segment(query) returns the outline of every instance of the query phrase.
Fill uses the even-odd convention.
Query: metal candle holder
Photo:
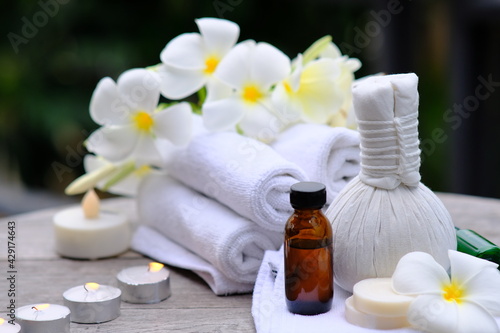
[[[121,293],[120,289],[111,286],[101,285],[94,283],[87,283],[87,284],[71,288],[64,292],[63,296],[65,305],[71,309],[71,321],[78,323],[100,323],[110,321],[120,316]]]

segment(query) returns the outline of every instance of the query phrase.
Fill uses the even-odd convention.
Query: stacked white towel
[[[189,250],[185,247],[168,238],[154,229],[150,227],[142,225],[136,231],[132,240],[132,248],[137,251],[158,261],[177,267],[193,271],[205,281],[216,295],[224,295],[240,293],[247,293],[253,291],[254,283],[243,283],[234,281],[230,279],[222,272],[209,262]]]
[[[265,251],[277,249],[282,243],[282,235],[285,223],[292,211],[289,201],[290,186],[300,181],[311,180],[322,182],[329,185],[329,191],[335,194],[358,171],[359,157],[357,132],[317,125],[300,125],[290,129],[278,139],[275,148],[233,132],[217,133],[198,133],[187,147],[177,150],[170,156],[168,166],[169,176],[156,176],[148,178],[143,182],[138,196],[139,216],[144,225],[137,230],[132,241],[132,248],[157,260],[174,266],[192,270],[205,280],[217,295],[251,292]]]
[[[285,158],[302,168],[310,180],[325,184],[327,191],[327,204],[331,203],[336,196],[350,180],[357,176],[360,170],[360,152],[359,147],[360,141],[358,132],[353,130],[341,127],[332,127],[324,125],[314,124],[298,124],[281,133],[272,145],[273,149]]]
[[[269,146],[254,139],[242,136],[233,132],[225,132],[196,136],[186,148],[177,151],[168,167],[170,175],[192,188],[224,204],[242,216],[269,230],[282,232],[286,221],[292,212],[289,202],[290,186],[300,181],[308,180],[306,174],[295,164],[282,157]]]
[[[240,283],[254,283],[263,255],[266,250],[278,248],[282,241],[280,233],[267,231],[259,227],[254,223],[242,217],[223,205],[197,192],[173,179],[163,176],[151,176],[145,180],[141,186],[139,196],[139,216],[144,224],[156,230],[174,242],[183,246],[195,254],[207,261],[231,280]],[[148,246],[152,244],[147,240]]]

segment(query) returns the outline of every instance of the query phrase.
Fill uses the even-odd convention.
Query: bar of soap
[[[371,279],[366,279],[359,282],[353,287],[353,304],[356,309],[367,314],[379,316],[384,316],[399,317],[406,316],[408,308],[414,297],[398,294],[392,290],[392,278],[373,278]]]
[[[345,316],[347,321],[352,324],[364,328],[385,330],[396,329],[410,326],[407,320],[407,316],[383,316],[368,314],[360,311],[354,307],[353,300],[353,295],[345,300]]]

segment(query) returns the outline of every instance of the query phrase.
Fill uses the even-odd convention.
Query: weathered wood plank
[[[163,332],[173,330],[177,330],[185,332],[254,332],[254,327],[250,312],[251,302],[251,295],[236,295],[228,297],[219,297],[213,294],[206,284],[194,273],[174,268],[169,268],[171,272],[171,282],[172,296],[165,301],[155,304],[131,304],[123,302],[121,307],[122,311],[121,317],[113,321],[96,325],[72,324],[72,332]],[[90,281],[116,286],[116,274],[123,268],[137,265],[146,264],[149,260],[145,258],[129,259],[124,258],[119,260],[111,259],[88,262],[65,259],[55,260],[31,260],[21,261],[16,276],[16,307],[29,304],[46,303],[63,304],[62,294],[67,289]],[[0,279],[0,289],[3,295],[8,288],[9,282],[5,279]]]
[[[163,332],[211,333],[245,333],[256,332],[249,311],[245,309],[237,309],[228,313],[226,309],[220,308],[215,310],[213,309],[195,308],[197,309],[168,309],[160,311],[151,311],[147,309],[123,309],[120,317],[111,322],[95,325],[85,325],[72,323],[71,328],[72,333],[76,332],[99,333],[107,332],[112,333]]]
[[[471,229],[477,232],[496,244],[500,246],[500,200],[491,198],[486,198],[455,194],[439,193],[438,196],[449,211],[455,225],[460,228]]]
[[[25,304],[33,303],[62,302],[62,293],[69,288],[89,282],[116,286],[116,275],[122,269],[128,267],[147,264],[150,260],[143,258],[141,259],[110,259],[91,262],[86,262],[64,259],[52,261],[42,260],[33,260],[20,262],[17,275],[18,292],[18,302]],[[187,308],[194,304],[205,308],[216,307],[238,307],[247,306],[251,295],[241,295],[233,297],[217,297],[202,280],[192,272],[169,267],[171,274],[170,278],[172,294],[168,301],[153,305],[144,305],[148,308],[167,308],[176,307]],[[1,279],[0,288],[4,290],[7,285],[6,279]]]

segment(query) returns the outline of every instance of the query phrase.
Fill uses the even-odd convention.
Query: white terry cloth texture
[[[196,136],[185,149],[178,150],[168,166],[169,174],[181,182],[229,207],[242,216],[249,219],[265,229],[282,232],[287,219],[293,211],[289,201],[290,186],[300,181],[307,180],[307,176],[298,166],[282,157],[269,146],[254,139],[242,136],[234,132],[219,132]]]
[[[132,249],[145,255],[159,262],[165,263],[172,266],[193,271],[204,280],[215,294],[221,296],[235,294],[248,293],[252,291],[254,287],[254,283],[242,283],[234,281],[225,276],[221,271],[204,259],[166,237],[151,227],[140,225],[133,236],[131,244]]]
[[[208,198],[175,180],[165,176],[150,176],[141,183],[138,196],[138,215],[143,224],[152,227],[166,237],[206,260],[230,279],[239,283],[254,283],[265,250],[276,249],[280,246],[282,239],[281,234],[264,230],[252,222],[238,215],[233,211],[212,199]],[[149,246],[155,246],[150,241]]]
[[[343,288],[351,292],[354,284],[363,279],[377,277],[391,277],[400,258],[407,253],[414,251],[421,251],[429,253],[445,268],[449,267],[448,249],[456,249],[456,235],[451,217],[445,207],[432,191],[420,182],[419,167],[420,163],[417,121],[418,105],[417,76],[413,74],[400,74],[366,78],[353,88],[353,101],[361,139],[361,172],[339,194],[325,213],[332,223],[336,282]]]
[[[297,124],[283,132],[278,137],[271,145],[278,153],[286,159],[296,164],[304,170],[310,181],[315,181],[325,184],[327,191],[327,204],[330,204],[337,195],[345,186],[348,182],[358,175],[360,168],[360,146],[359,132],[341,127],[332,127],[324,125],[314,124]]]

